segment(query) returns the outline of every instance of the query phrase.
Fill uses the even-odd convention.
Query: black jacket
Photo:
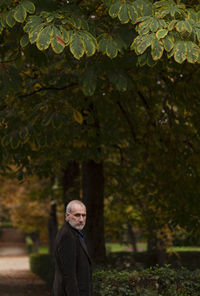
[[[85,244],[77,230],[73,229],[68,222],[66,222],[59,231],[56,238],[55,245],[55,275],[53,287],[53,296],[92,296],[92,282],[91,261]]]

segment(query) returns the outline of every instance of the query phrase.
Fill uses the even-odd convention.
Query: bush
[[[131,269],[140,268],[147,268],[151,266],[155,266],[157,262],[156,254],[154,253],[142,252],[135,253],[131,252],[117,252],[115,253],[110,253],[107,259],[107,265],[112,268],[123,269],[121,270],[129,268]],[[167,259],[165,263],[170,265],[175,268],[183,266],[189,269],[194,270],[200,267],[200,252],[193,252],[189,251],[187,252],[178,252],[170,254],[169,253],[166,259]]]
[[[54,271],[54,266],[52,256],[48,254],[31,254],[30,257],[30,270],[42,279],[51,287],[53,281]]]
[[[200,296],[200,270],[194,271],[192,272],[184,268],[177,270],[172,269],[168,266],[160,268],[156,267],[139,271],[122,271],[98,270],[94,272],[93,279],[94,286],[95,296]]]

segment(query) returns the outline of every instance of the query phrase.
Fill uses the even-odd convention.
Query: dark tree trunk
[[[54,250],[54,243],[55,239],[58,229],[57,217],[56,210],[56,203],[54,199],[52,198],[50,206],[50,212],[48,222],[48,233],[49,249],[49,253],[52,254],[53,254]]]
[[[166,264],[167,255],[165,245],[164,247],[164,242],[156,238],[152,238],[148,240],[147,250],[149,254],[149,255],[153,255],[154,261],[154,262],[152,263],[157,264],[160,266],[164,266],[162,265]]]
[[[103,163],[97,163],[91,160],[86,162],[83,162],[82,167],[82,183],[83,197],[83,201],[86,205],[87,209],[87,221],[85,229],[87,241],[88,248],[92,258],[95,263],[101,263],[105,261],[106,255],[105,247],[104,228],[104,182],[103,167]]]
[[[128,223],[128,233],[130,240],[130,241],[132,245],[133,252],[137,252],[138,250],[137,251],[136,237],[131,225]]]
[[[63,199],[65,207],[66,209],[66,205],[72,200],[76,199],[80,199],[80,172],[79,163],[75,161],[69,161],[67,165],[63,170],[62,178],[63,190]]]

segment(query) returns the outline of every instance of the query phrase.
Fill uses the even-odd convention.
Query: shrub
[[[132,268],[130,269],[141,268],[147,268],[151,266],[155,266],[157,261],[156,255],[155,253],[141,252],[136,253],[130,252],[118,252],[114,253],[110,253],[107,259],[108,266],[112,268],[122,269]],[[167,259],[166,264],[170,264],[171,266],[175,268],[183,266],[189,269],[194,270],[200,267],[200,252],[193,252],[189,251],[191,252],[178,252],[170,254],[168,254]]]
[[[48,254],[31,254],[30,257],[30,270],[42,279],[51,287],[53,281],[54,269],[53,265],[54,267],[52,256]]]
[[[157,267],[141,270],[143,271],[134,271],[130,272],[126,271],[122,271],[98,270],[94,273],[93,279],[94,285],[95,296],[200,296],[200,270],[194,271],[192,272],[184,268],[177,270],[172,269],[168,266],[166,266],[161,268]]]

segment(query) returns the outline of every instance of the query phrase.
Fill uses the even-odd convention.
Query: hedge
[[[95,272],[93,277],[95,296],[200,296],[200,270],[190,271],[184,268],[181,268],[177,270],[173,269],[168,266],[164,267],[155,267],[138,271],[121,271],[121,272],[114,270],[99,270]]]
[[[127,270],[125,269],[120,271],[115,269],[108,269],[96,267],[93,273],[94,296],[200,296],[200,270],[196,270],[192,271],[185,268],[174,269],[169,266],[161,267],[156,266],[147,269],[137,270]],[[30,257],[30,266],[32,271],[48,283],[49,287],[51,288],[53,281],[53,261],[49,254],[32,254]]]
[[[51,287],[53,281],[54,267],[53,260],[50,254],[31,254],[29,258],[30,258],[30,270],[42,279]]]

